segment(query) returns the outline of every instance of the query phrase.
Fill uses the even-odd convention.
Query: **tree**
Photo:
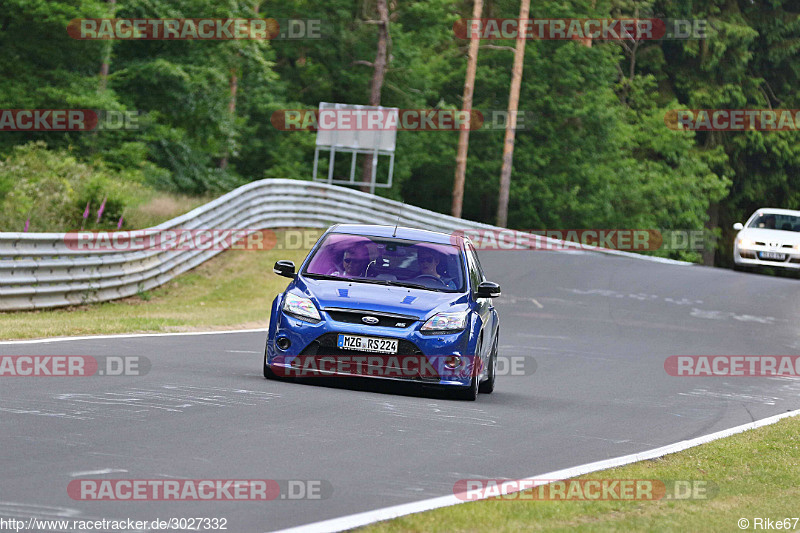
[[[452,198],[451,214],[455,217],[461,217],[462,210],[469,140],[470,128],[465,128],[459,131],[458,149],[456,159],[456,167]],[[480,40],[478,36],[473,36],[470,40],[468,50],[467,71],[464,86],[462,110],[469,115],[472,111],[472,101]],[[483,7],[483,0],[474,0],[472,20],[481,19]]]
[[[506,129],[503,151],[498,200],[497,225],[504,228],[507,224],[509,191],[514,149],[514,143],[519,97],[524,60],[525,42],[526,38],[523,31],[519,31],[517,35],[508,110],[509,114]],[[519,18],[521,26],[523,20],[528,20],[530,0],[521,0],[520,14]]]
[[[370,84],[369,106],[379,106],[381,102],[381,92],[383,87],[387,66],[387,60],[388,48],[391,42],[389,34],[389,10],[387,0],[377,0],[377,6],[378,20],[370,20],[366,23],[378,25],[378,34],[377,49],[375,59],[371,64],[373,68],[373,73]],[[373,169],[377,162],[376,156],[368,154],[364,157],[362,169],[362,182],[366,184],[373,182]],[[371,190],[370,185],[362,185],[361,190],[367,192]]]

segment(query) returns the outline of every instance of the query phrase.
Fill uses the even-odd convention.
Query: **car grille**
[[[299,354],[303,357],[311,357],[318,359],[325,357],[348,356],[346,357],[375,356],[380,356],[381,361],[385,363],[389,361],[393,356],[398,358],[407,357],[414,357],[425,358],[422,352],[414,343],[402,339],[398,339],[398,350],[397,354],[382,354],[374,352],[365,352],[353,350],[346,350],[338,347],[338,333],[333,332],[324,334],[313,341]],[[441,379],[438,375],[412,376],[408,376],[404,375],[401,379],[405,379],[424,382],[437,382]],[[385,369],[389,367],[381,366]]]
[[[359,310],[355,310],[332,308],[325,308],[324,310],[334,321],[372,326],[404,328],[408,327],[420,319],[416,316]],[[378,321],[372,324],[364,322],[363,317],[374,317]]]
[[[322,335],[310,343],[301,353],[301,355],[314,355],[318,354],[325,355],[375,355],[375,352],[361,352],[353,350],[346,350],[338,347],[338,337],[339,333],[331,332]],[[422,355],[422,351],[413,343],[402,339],[398,339],[398,351],[397,355]]]
[[[755,241],[754,244],[756,245],[763,246],[767,246],[767,243],[765,242],[759,241]],[[784,248],[789,248],[789,249],[793,248],[793,245],[791,244],[784,244],[779,247]]]

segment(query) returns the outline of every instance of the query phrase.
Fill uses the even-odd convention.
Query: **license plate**
[[[760,252],[759,255],[760,259],[772,260],[776,260],[781,261],[785,260],[785,254],[776,252]]]
[[[353,350],[374,352],[383,353],[397,353],[398,347],[398,340],[371,337],[338,334],[338,348]]]

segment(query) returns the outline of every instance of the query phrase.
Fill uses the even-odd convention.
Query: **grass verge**
[[[215,198],[207,196],[196,197],[180,194],[151,191],[146,191],[143,197],[138,199],[136,203],[125,210],[125,228],[148,228],[175,218],[211,201]]]
[[[265,251],[228,250],[189,272],[183,274],[157,289],[118,301],[51,310],[0,313],[0,339],[16,339],[101,334],[144,332],[166,332],[267,327],[271,304],[276,294],[284,290],[289,280],[274,274],[271,269],[277,259],[292,259],[298,266],[309,250],[278,250],[274,249]]]
[[[708,499],[665,499],[642,501],[618,500],[594,501],[549,501],[494,499],[467,503],[403,517],[362,528],[357,531],[370,533],[389,532],[461,532],[572,531],[733,531],[763,529],[754,527],[756,518],[776,520],[800,517],[800,417],[791,417],[772,425],[749,431],[661,458],[594,473],[575,479],[660,480],[704,480],[717,490],[710,490]],[[740,518],[748,518],[749,526],[741,530],[737,525]],[[791,520],[789,529],[800,530],[800,521]]]

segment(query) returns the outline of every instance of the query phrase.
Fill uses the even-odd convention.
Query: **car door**
[[[497,316],[491,298],[476,298],[478,286],[485,278],[482,268],[475,249],[471,242],[467,241],[466,246],[466,250],[470,288],[475,304],[475,309],[481,318],[483,337],[483,343],[479,355],[486,364],[493,342],[497,323]]]

